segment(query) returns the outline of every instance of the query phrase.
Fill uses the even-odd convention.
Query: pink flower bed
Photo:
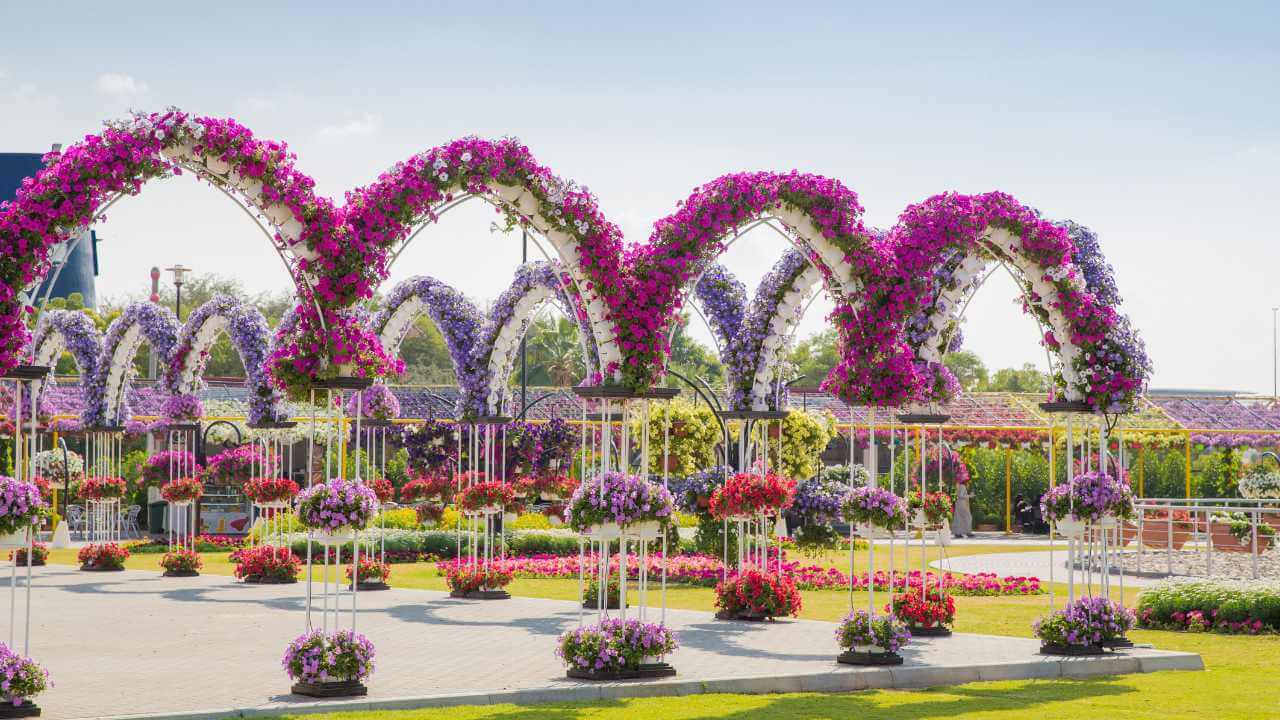
[[[1012,576],[1001,577],[990,573],[982,573],[961,575],[948,573],[940,575],[931,572],[927,574],[927,583],[932,586],[941,582],[943,588],[954,595],[1029,595],[1043,592],[1039,579],[1034,577]],[[579,574],[579,556],[540,555],[508,557],[504,566],[518,578],[547,579],[577,578]],[[677,555],[667,559],[668,582],[712,587],[722,578],[723,564],[718,558],[702,555]],[[801,590],[840,590],[849,588],[849,576],[838,569],[786,560],[784,555],[781,572],[790,577]],[[893,575],[892,590],[920,589],[922,575],[918,570]],[[647,557],[648,572],[651,580],[657,582],[661,576],[663,561],[659,553]],[[879,570],[872,579],[876,591],[888,591],[891,586],[890,574]],[[442,575],[457,564],[466,564],[468,559],[446,560],[437,563],[437,569]],[[627,562],[629,577],[636,578],[639,574],[637,555],[629,554]],[[864,590],[868,587],[868,574],[862,573],[856,577],[855,589]],[[587,573],[598,567],[598,555],[585,555]],[[611,571],[616,572],[618,568],[618,556],[612,555],[609,562]]]

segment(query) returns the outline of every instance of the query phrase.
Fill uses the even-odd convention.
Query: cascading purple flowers
[[[370,487],[338,478],[333,478],[324,483],[319,483],[301,491],[297,498],[297,513],[299,521],[304,527],[318,531],[363,530],[373,517],[378,507],[376,495]]]
[[[96,368],[85,387],[85,408],[82,416],[86,426],[122,424],[130,416],[127,395],[131,364],[139,346],[145,340],[162,367],[166,366],[178,341],[178,326],[173,312],[166,307],[148,302],[135,302],[127,306],[108,328]],[[122,344],[130,340],[129,348]]]
[[[566,514],[566,524],[575,531],[582,532],[594,526],[609,523],[625,526],[640,522],[655,521],[664,524],[670,519],[675,507],[674,497],[667,489],[642,477],[608,470],[583,481],[571,497]]]
[[[851,650],[858,646],[872,646],[886,653],[896,653],[910,641],[912,637],[906,626],[892,615],[874,616],[863,610],[852,610],[842,621],[835,633],[838,645],[847,650]]]
[[[0,535],[14,534],[30,527],[46,504],[42,498],[38,486],[33,482],[23,481],[7,476],[0,476]]]
[[[353,418],[358,416],[378,420],[392,420],[399,417],[401,408],[398,400],[395,395],[385,383],[375,383],[367,389],[358,393],[352,393],[346,403],[346,416]]]
[[[1134,510],[1131,490],[1125,483],[1108,474],[1096,472],[1088,472],[1074,476],[1071,482],[1056,486],[1045,493],[1041,499],[1042,516],[1048,520],[1063,520],[1069,516],[1076,521],[1096,522],[1104,518],[1128,518],[1133,516]]]
[[[175,394],[167,397],[164,402],[162,409],[162,414],[165,422],[177,424],[198,422],[204,414],[203,404],[198,396],[190,394]]]
[[[0,700],[14,707],[19,707],[31,698],[45,691],[48,685],[48,672],[33,660],[14,651],[6,643],[0,642]]]
[[[282,665],[291,679],[301,682],[310,683],[361,681],[370,676],[374,669],[375,648],[367,637],[352,630],[339,630],[329,633],[316,629],[303,634],[290,643],[284,654]]]
[[[1065,608],[1035,622],[1033,628],[1036,635],[1045,644],[1063,646],[1078,646],[1095,645],[1122,637],[1135,626],[1135,614],[1121,604],[1104,597],[1082,597],[1068,604]]]
[[[901,527],[905,522],[907,514],[907,505],[903,499],[887,489],[866,485],[854,487],[846,493],[841,502],[841,513],[847,521],[857,524],[867,524],[880,528],[894,529]]]
[[[82,394],[87,380],[95,374],[102,349],[102,335],[95,323],[84,312],[65,310],[47,310],[41,315],[32,340],[32,360],[38,364],[55,365],[63,349],[70,353],[79,371]],[[53,381],[51,373],[40,385],[42,399]]]
[[[459,430],[457,425],[440,420],[430,419],[421,423],[405,426],[402,432],[401,439],[408,456],[408,469],[412,472],[428,476],[435,476],[452,473],[458,460],[459,446]]]
[[[664,625],[632,619],[604,618],[598,625],[588,626],[567,632],[560,637],[556,653],[568,667],[589,671],[637,670],[646,658],[659,657],[669,654],[678,648],[678,636]]]

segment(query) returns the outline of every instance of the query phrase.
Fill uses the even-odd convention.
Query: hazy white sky
[[[0,151],[40,151],[95,131],[106,118],[175,104],[194,113],[234,116],[259,135],[288,141],[325,195],[366,184],[397,160],[462,135],[517,135],[552,170],[589,186],[629,239],[641,238],[696,185],[729,171],[795,168],[837,177],[859,193],[871,225],[890,226],[904,206],[938,192],[1005,190],[1053,218],[1072,218],[1098,231],[1127,303],[1155,361],[1154,386],[1272,390],[1271,308],[1280,304],[1280,233],[1273,218],[1280,184],[1280,11],[1271,3],[1172,4],[973,7],[781,3],[646,3],[642,12],[603,12],[594,4],[538,3],[535,15],[523,4],[485,3],[486,14],[453,15],[461,5],[226,3],[213,7],[133,2],[100,6],[23,3],[5,7],[6,41],[0,48]],[[152,185],[116,206],[98,232],[105,237],[100,293],[145,293],[148,268],[176,263],[238,277],[253,291],[289,283],[275,255],[240,210],[216,193],[185,178]],[[492,212],[472,204],[423,233],[397,264],[390,282],[415,274],[436,275],[484,302],[501,292],[520,258],[519,240],[489,233]],[[1015,308],[1013,283],[1001,277],[981,293],[968,312],[966,343],[994,366],[1044,361],[1033,322]],[[734,246],[724,261],[752,287],[782,251],[781,242],[763,231]],[[820,329],[827,305],[818,304],[801,331]]]

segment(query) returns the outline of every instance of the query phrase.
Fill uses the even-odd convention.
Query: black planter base
[[[1100,644],[1105,648],[1114,649],[1134,648],[1134,643],[1126,637],[1121,637],[1106,641]]]
[[[952,630],[942,625],[936,625],[931,627],[919,627],[908,626],[909,631],[913,637],[950,637],[952,634]]]
[[[756,614],[748,612],[740,612],[718,611],[715,615],[716,620],[733,621],[762,622],[771,622],[775,619],[771,616]]]
[[[30,567],[41,567],[46,565],[46,561],[37,560],[33,560]],[[21,569],[27,567],[27,564],[24,562],[18,562],[15,560],[18,568]]]
[[[37,717],[41,715],[41,708],[29,700],[25,700],[20,706],[14,706],[10,703],[0,703],[0,718],[14,718]]]
[[[589,601],[585,601],[581,604],[583,608],[589,610],[595,610],[600,608],[597,602]],[[606,605],[607,609],[614,610],[621,609],[618,600],[613,600]],[[628,604],[629,608],[630,604]]]
[[[662,663],[642,664],[638,669],[632,670],[601,671],[573,668],[566,671],[566,677],[574,679],[596,681],[638,680],[671,677],[676,675],[676,670],[669,663]]]
[[[196,577],[201,574],[197,571],[165,571],[162,577]]]
[[[80,566],[80,571],[93,572],[113,572],[122,571],[126,568],[120,567],[103,567],[85,564]]]
[[[246,584],[294,584],[298,582],[297,578],[291,579],[283,579],[260,576],[247,576],[241,581]]]
[[[1106,654],[1106,649],[1100,645],[1066,645],[1046,644],[1042,643],[1039,652],[1042,655],[1075,657],[1090,656],[1096,656]]]
[[[903,658],[898,653],[866,652],[859,652],[850,650],[844,652],[837,656],[837,663],[862,666],[886,666],[903,664]]]
[[[369,690],[360,681],[353,681],[327,682],[318,683],[296,682],[291,689],[292,693],[310,697],[320,697],[324,698],[366,696]]]
[[[450,593],[450,597],[462,599],[495,600],[499,600],[510,599],[510,593],[504,590],[482,590],[465,593],[455,591]]]
[[[362,582],[358,584],[357,590],[360,592],[388,590],[392,588],[389,584],[382,582],[370,583]],[[350,590],[352,586],[348,585],[348,590]]]

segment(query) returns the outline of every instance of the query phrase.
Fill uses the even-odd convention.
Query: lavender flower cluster
[[[1074,476],[1070,483],[1055,486],[1041,497],[1041,511],[1046,520],[1061,520],[1069,515],[1077,521],[1095,522],[1105,517],[1126,518],[1132,517],[1134,513],[1132,493],[1128,485],[1108,474],[1096,472],[1089,472]]]
[[[899,528],[905,521],[907,514],[907,505],[903,499],[887,489],[873,486],[858,486],[848,491],[841,500],[841,513],[847,521],[857,524],[868,524],[882,528]]]
[[[133,302],[110,325],[104,339],[99,360],[85,387],[85,406],[82,417],[86,426],[120,424],[131,415],[126,389],[128,385],[130,370],[137,348],[122,348],[121,344],[135,326],[141,330],[138,342],[145,340],[163,368],[167,366],[178,341],[178,327],[175,315],[166,307],[148,302]],[[118,387],[107,387],[114,368]],[[115,403],[108,403],[114,397]]]
[[[296,681],[311,683],[364,680],[373,672],[375,652],[373,644],[363,635],[351,630],[338,630],[329,634],[317,629],[303,634],[290,643],[284,654],[282,664],[290,678]]]
[[[715,490],[723,485],[727,476],[725,466],[715,466],[708,469],[697,472],[684,478],[674,478],[669,481],[669,486],[676,500],[680,511],[691,514],[707,514],[710,497]]]
[[[204,413],[203,405],[199,397],[193,394],[171,394],[165,400],[162,407],[162,415],[167,423],[190,423],[199,421]]]
[[[609,470],[588,478],[575,491],[566,510],[565,523],[575,531],[582,532],[593,526],[608,523],[615,523],[623,526],[646,521],[666,522],[674,511],[674,499],[669,490],[642,477]]]
[[[12,650],[7,644],[0,642],[0,700],[14,707],[19,707],[27,700],[46,690],[48,683],[48,672],[34,661]]]
[[[408,469],[415,473],[430,476],[452,471],[458,459],[458,429],[456,425],[433,419],[429,419],[419,424],[405,426],[402,432],[401,439],[408,456]]]
[[[1035,622],[1033,628],[1036,636],[1046,644],[1063,645],[1095,645],[1124,636],[1135,624],[1135,614],[1121,604],[1104,597],[1082,597],[1068,604],[1065,608]]]
[[[378,506],[376,495],[370,487],[338,478],[332,478],[326,482],[314,485],[300,492],[297,498],[297,514],[300,523],[307,528],[324,531],[336,531],[342,529],[362,530],[368,525]]]
[[[0,534],[12,534],[31,527],[39,513],[46,505],[35,482],[21,481],[8,476],[0,476]]]
[[[347,401],[345,410],[348,417],[381,420],[391,420],[399,417],[401,408],[398,399],[386,384],[380,382],[374,384],[364,391],[352,393]]]
[[[568,666],[587,670],[604,671],[633,670],[638,669],[645,658],[660,657],[673,652],[678,646],[678,636],[664,625],[629,619],[605,618],[597,625],[584,627],[567,632],[560,637],[556,653]]]
[[[845,649],[851,649],[857,646],[874,646],[887,653],[896,653],[911,640],[911,634],[904,624],[891,615],[877,616],[869,614],[866,610],[853,610],[842,620],[835,633],[838,645]]]

